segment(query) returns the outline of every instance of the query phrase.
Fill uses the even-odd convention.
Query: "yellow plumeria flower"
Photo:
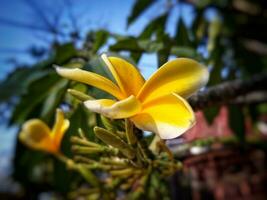
[[[140,129],[150,131],[156,133],[163,139],[169,139],[174,138],[180,135],[190,128],[194,124],[195,120],[194,113],[190,106],[185,99],[205,85],[208,80],[209,74],[206,68],[192,59],[182,58],[175,59],[162,65],[146,82],[138,70],[131,64],[121,58],[113,57],[108,57],[103,53],[102,58],[113,76],[117,84],[114,83],[108,79],[97,74],[76,68],[73,69],[57,67],[57,73],[66,78],[84,83],[95,87],[105,91],[117,98],[118,102],[110,99],[90,100],[84,102],[85,106],[89,109],[110,118],[117,119],[128,118]]]
[[[64,113],[59,109],[57,109],[55,122],[53,127],[52,130],[42,121],[38,119],[33,119],[29,120],[22,126],[22,130],[19,135],[19,137],[20,141],[29,147],[36,150],[39,150],[47,152],[54,154],[58,154],[60,151],[60,145],[63,137],[65,133],[69,126],[69,120],[65,119],[64,117]]]

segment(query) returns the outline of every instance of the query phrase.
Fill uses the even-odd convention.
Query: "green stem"
[[[142,172],[138,170],[133,168],[125,168],[127,169],[115,170],[111,170],[110,173],[111,175],[116,176],[127,177],[134,174],[138,174]]]
[[[73,160],[67,157],[61,153],[56,153],[58,154],[55,154],[56,159],[57,158],[62,162],[66,164],[67,168],[71,169],[75,169],[75,164]]]
[[[137,139],[135,135],[134,134],[134,126],[132,122],[129,119],[125,119],[125,124],[126,136],[127,140],[130,145],[135,145],[137,141]]]
[[[140,153],[142,157],[145,162],[149,162],[149,158],[146,152],[146,151],[143,146],[141,142],[138,142],[137,146],[140,151]]]
[[[92,147],[101,148],[101,145],[98,144],[84,139],[82,139],[76,136],[72,136],[71,138],[71,142],[79,145],[83,145],[88,147]]]
[[[97,187],[98,185],[99,187],[99,182],[97,177],[88,169],[87,169],[80,164],[75,163],[73,160],[60,153],[54,155],[61,161],[66,164],[66,165],[69,169],[74,170],[78,172],[82,175],[84,179],[92,185]]]
[[[114,159],[111,157],[101,157],[100,160],[101,163],[115,166],[125,166],[123,167],[131,166],[131,164],[128,159],[117,159],[117,156],[116,159]]]
[[[77,99],[83,102],[89,100],[94,100],[94,98],[84,93],[74,89],[68,89],[67,92]]]
[[[105,151],[105,148],[101,147],[87,147],[75,145],[73,146],[72,147],[72,151],[78,154],[92,154],[101,153]]]
[[[100,186],[99,185],[99,182],[97,177],[91,172],[92,171],[86,168],[81,165],[77,165],[77,171],[80,172],[80,173],[84,178],[87,182],[96,187]]]
[[[174,160],[174,158],[173,154],[170,150],[165,143],[165,141],[163,140],[159,140],[161,141],[158,141],[157,145],[164,151],[166,152],[170,160]]]

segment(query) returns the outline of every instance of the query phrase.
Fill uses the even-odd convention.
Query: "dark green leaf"
[[[21,68],[17,69],[10,74],[9,74],[5,80],[0,83],[0,89],[1,93],[0,94],[0,103],[9,101],[12,97],[21,95],[21,94],[25,93],[28,86],[31,82],[46,75],[49,72],[45,71],[42,71],[26,67],[28,68]]]
[[[164,45],[163,44],[163,48],[158,51],[157,54],[158,63],[158,67],[162,66],[163,64],[167,62],[169,57],[172,46],[171,40],[167,34],[157,34],[157,39],[158,41],[162,41]]]
[[[61,80],[55,84],[50,90],[50,93],[43,103],[43,107],[41,113],[41,118],[44,119],[51,119],[54,115],[56,109],[60,104],[66,92],[69,81],[67,80]]]
[[[195,49],[187,46],[173,46],[171,49],[171,53],[172,55],[176,55],[178,57],[182,57],[193,58],[197,59],[196,58],[200,57]]]
[[[32,184],[33,181],[34,183],[33,176],[33,170],[35,166],[39,164],[43,161],[45,157],[44,153],[38,151],[34,151],[30,150],[22,144],[17,140],[16,145],[14,163],[14,171],[13,175],[15,179],[26,185]]]
[[[53,166],[54,164],[53,173],[53,187],[57,190],[63,193],[67,193],[70,189],[71,183],[74,179],[74,178],[78,177],[78,175],[77,173],[75,177],[74,175],[75,175],[73,171],[69,170],[66,168],[66,164],[56,159],[54,159],[54,161]]]
[[[209,107],[207,108],[206,108],[202,111],[204,111],[204,115],[206,119],[209,124],[212,124],[214,119],[218,114],[220,109],[218,108],[220,107]]]
[[[132,23],[147,9],[156,1],[152,0],[136,0],[131,12],[131,13],[127,20],[127,26],[128,26]]]
[[[74,57],[77,53],[75,48],[73,44],[71,43],[66,43],[68,44],[64,44],[59,46],[55,49],[55,62],[54,64],[62,65],[63,64],[69,60],[70,58]]]
[[[229,107],[228,105],[229,111],[229,121],[230,127],[234,132],[237,137],[240,141],[244,141],[245,137],[245,117],[242,108],[234,105],[230,105]]]
[[[138,44],[140,48],[141,47],[144,51],[149,52],[157,52],[163,49],[164,47],[164,43],[162,42],[153,41],[146,39],[148,40],[138,40]]]
[[[106,43],[109,35],[107,31],[103,30],[98,30],[100,31],[95,32],[95,36],[94,41],[92,48],[93,52],[96,53],[99,49],[100,48]]]
[[[155,33],[159,33],[157,34],[164,33],[165,28],[168,17],[168,14],[164,14],[154,19],[146,26],[142,32],[139,37],[141,39],[147,39],[151,38],[151,36]]]
[[[134,52],[143,52],[143,50],[139,45],[136,39],[134,38],[126,38],[128,39],[121,40],[114,44],[115,45],[110,46],[110,50],[113,51],[122,51],[124,50]]]
[[[31,82],[27,91],[21,98],[19,102],[16,106],[12,114],[11,121],[13,123],[18,123],[18,124],[22,123],[29,118],[38,116],[39,115],[33,112],[36,108],[38,110],[41,108],[37,106],[39,105],[40,106],[51,93],[50,92],[54,85],[55,84],[59,81],[59,77],[55,73],[51,73],[35,81]]]
[[[219,46],[218,47],[216,50],[214,50],[211,56],[211,62],[213,65],[213,67],[210,72],[210,76],[208,84],[210,86],[215,85],[219,83],[221,83],[222,79],[221,74],[221,72],[223,68],[223,61],[221,59],[221,53],[223,52],[223,48]]]
[[[132,59],[133,59],[135,63],[138,63],[142,56],[142,53],[138,53],[132,52],[130,55]]]
[[[175,43],[179,46],[188,46],[186,45],[190,46],[191,42],[190,40],[189,31],[187,27],[185,25],[182,17],[180,17],[177,24],[176,30],[176,34],[174,38],[175,39]]]

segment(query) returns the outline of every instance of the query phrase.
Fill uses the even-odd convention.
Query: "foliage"
[[[128,166],[131,159],[120,146],[115,146],[111,144],[102,136],[95,137],[92,127],[105,125],[108,135],[114,132],[122,133],[121,138],[116,137],[123,147],[125,146],[125,131],[123,122],[117,122],[115,131],[109,122],[84,109],[72,93],[66,90],[71,89],[98,97],[108,96],[106,94],[87,86],[64,80],[56,74],[53,65],[58,65],[66,67],[79,67],[109,76],[102,68],[93,68],[101,64],[96,56],[101,52],[101,48],[107,47],[110,52],[117,54],[128,52],[133,60],[138,63],[143,55],[147,53],[156,53],[159,66],[172,56],[193,58],[210,67],[211,74],[209,86],[215,85],[225,80],[231,80],[237,78],[246,78],[253,74],[266,72],[267,64],[266,29],[267,21],[263,11],[267,7],[264,1],[242,1],[247,7],[241,7],[237,1],[224,1],[188,1],[174,2],[170,5],[168,4],[166,11],[153,18],[137,36],[125,36],[110,33],[106,30],[101,30],[89,32],[81,50],[75,47],[74,42],[54,45],[48,58],[32,66],[19,66],[0,83],[0,105],[3,112],[8,108],[12,111],[11,116],[8,120],[9,124],[18,126],[28,119],[33,118],[40,118],[51,125],[56,108],[60,107],[67,111],[71,126],[64,138],[61,149],[66,156],[74,156],[70,146],[74,145],[75,155],[91,151],[88,141],[99,143],[103,146],[105,150],[90,152],[88,157],[84,156],[78,156],[74,158],[85,166],[87,162],[95,164],[94,172],[98,170],[106,161],[104,156],[100,157],[95,155],[108,155],[109,151],[124,159]],[[25,188],[33,188],[40,192],[38,185],[46,186],[42,190],[47,190],[52,187],[64,193],[75,187],[69,183],[78,185],[83,181],[74,173],[69,173],[64,165],[51,157],[37,152],[32,152],[17,142],[14,177],[24,184]],[[264,111],[264,106],[250,105],[240,109],[229,105],[231,126],[241,140],[244,140],[244,119],[247,113],[252,113],[255,118]],[[191,25],[186,25],[183,17],[179,16],[175,25],[175,32],[172,36],[166,30],[170,14],[174,8],[187,5],[193,8],[195,17]],[[128,19],[128,27],[132,24],[148,10],[157,5],[158,1],[141,1],[137,0]],[[151,186],[147,195],[156,195],[152,190],[159,187],[164,193],[167,188],[160,188],[159,180],[162,171],[152,168],[155,172],[149,179],[142,171],[142,176],[136,176],[136,179],[140,179],[140,185],[136,185],[136,192],[142,189],[142,182],[149,181]],[[205,114],[211,123],[219,108],[206,109]],[[117,187],[122,175],[114,174],[118,177],[116,185],[113,180],[107,184],[105,190],[110,191],[111,187]],[[147,165],[147,161],[140,155],[139,161],[133,160],[135,162]],[[93,197],[96,192],[95,187],[88,191]],[[214,18],[207,17],[208,12],[216,13]],[[161,155],[165,161],[169,159],[164,151]],[[84,191],[78,190],[70,195],[78,195]],[[116,163],[120,166],[113,170],[121,170],[122,163]],[[109,39],[115,40],[115,44],[109,45]],[[33,170],[42,172],[36,175],[32,173]],[[128,183],[132,184],[135,180],[128,179]],[[110,167],[115,163],[110,164],[104,165]],[[79,135],[78,128],[82,128]],[[139,141],[148,140],[143,138]],[[139,152],[143,149],[139,147]],[[53,178],[50,173],[54,173]],[[69,142],[71,137],[72,144]]]

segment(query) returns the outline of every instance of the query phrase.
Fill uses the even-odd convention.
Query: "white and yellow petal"
[[[131,117],[139,112],[140,112],[142,107],[140,102],[136,99],[136,97],[132,95],[132,96],[120,101],[116,101],[108,99],[94,100],[89,100],[84,102],[84,104],[88,109],[92,111],[103,115],[104,116],[114,119],[128,118]]]
[[[144,84],[145,82],[144,78],[142,76],[138,70],[138,69],[128,62],[120,58],[114,57],[107,57],[104,53],[101,57],[109,69],[117,83],[122,92],[127,96],[134,95],[136,96]]]
[[[137,97],[141,102],[147,102],[154,99],[174,92],[178,94],[184,98],[188,97],[202,87],[207,83],[209,77],[209,73],[206,67],[195,61],[191,59],[183,58],[178,58],[173,60],[166,63],[149,78],[140,91]]]
[[[49,128],[45,123],[38,119],[31,119],[26,122],[22,127],[22,129],[19,135],[19,137],[20,141],[29,147],[38,150],[40,150],[52,153],[56,152],[57,150],[50,135],[51,130]]]
[[[163,139],[171,139],[179,136],[192,127],[195,122],[195,118],[194,113],[189,105],[183,98],[176,94],[170,94],[155,99],[146,104],[144,104],[141,112],[131,118],[135,125],[140,129],[153,132],[159,135]]]
[[[108,79],[95,73],[94,73],[76,68],[72,69],[68,68],[56,67],[56,69],[57,73],[63,77],[76,81],[84,83],[100,89],[107,92],[115,97],[119,99],[121,99],[125,98],[125,96],[118,87],[118,86]]]

